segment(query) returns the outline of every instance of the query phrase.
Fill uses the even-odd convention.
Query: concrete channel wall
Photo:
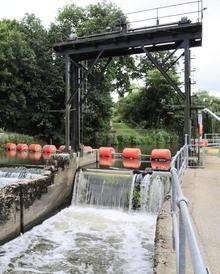
[[[20,234],[30,229],[34,226],[40,223],[51,215],[57,210],[66,205],[69,205],[71,201],[74,178],[77,168],[84,165],[96,162],[97,157],[95,152],[80,158],[75,155],[63,154],[54,155],[45,167],[43,176],[37,179],[23,181],[19,183],[15,183],[0,189],[0,245],[14,238]]]

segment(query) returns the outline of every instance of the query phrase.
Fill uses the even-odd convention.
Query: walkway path
[[[220,273],[220,158],[216,156],[208,156],[204,162],[205,168],[203,169],[189,169],[185,174],[183,180],[183,192],[186,197],[188,197],[191,203],[190,208],[191,215],[194,223],[205,261],[209,267],[210,273]]]
[[[188,169],[184,174],[182,187],[184,195],[190,200],[190,212],[196,231],[198,241],[202,251],[205,262],[209,268],[210,272],[218,274],[220,273],[220,158],[216,156],[207,156],[204,162],[204,169]],[[171,219],[169,215],[170,205],[165,202],[164,211],[161,215],[163,219],[159,219],[157,231],[159,234],[160,240],[158,241],[156,250],[158,265],[156,269],[159,274],[168,274],[175,273],[175,256],[171,248]],[[186,273],[193,273],[192,269],[187,267]],[[189,262],[190,259],[187,253],[187,261]],[[169,229],[164,229],[165,226]]]

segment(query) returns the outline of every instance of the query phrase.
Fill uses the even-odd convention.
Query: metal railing
[[[190,216],[188,208],[189,202],[187,198],[183,195],[181,187],[181,178],[184,172],[188,165],[188,151],[189,147],[186,143],[177,153],[172,159],[171,164],[171,171],[170,169],[171,177],[171,206],[172,226],[172,230],[173,248],[176,254],[176,272],[179,274],[186,274],[186,240],[190,251],[191,260],[194,273],[199,274],[205,274],[209,273],[204,263],[199,246],[197,241],[195,232]]]
[[[205,135],[204,133],[204,137],[208,142],[208,146],[215,146],[219,147],[220,145],[220,133],[206,133]]]
[[[189,20],[192,22],[202,22],[204,9],[202,0],[194,0],[192,1],[187,1],[169,5],[155,7],[147,9],[139,10],[126,13],[130,26],[133,26],[138,23],[149,25],[153,26],[154,25],[158,26],[172,22],[178,22],[182,20],[180,19]]]

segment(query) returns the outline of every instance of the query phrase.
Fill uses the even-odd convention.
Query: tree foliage
[[[214,96],[210,96],[207,91],[199,91],[193,95],[192,98],[192,103],[195,105],[202,106],[200,107],[208,108],[216,114],[220,116],[220,98]],[[203,119],[204,131],[205,133],[220,132],[220,123],[217,121],[211,116],[209,114],[203,113]],[[193,119],[194,125],[198,124],[197,123],[196,119],[197,119],[196,115],[194,112]]]
[[[71,33],[75,33],[79,36],[101,32],[110,26],[111,29],[115,28],[115,23],[119,17],[123,16],[122,12],[115,5],[102,3],[102,4],[93,5],[83,8],[78,7],[72,4],[65,7],[59,11],[56,22],[50,26],[48,30],[44,28],[39,19],[33,15],[27,14],[20,22],[7,20],[0,21],[0,60],[1,64],[0,73],[0,99],[1,112],[0,123],[2,127],[10,131],[15,131],[35,135],[45,139],[49,141],[50,138],[59,143],[63,142],[64,132],[64,116],[61,112],[64,108],[65,85],[64,80],[64,63],[61,57],[54,58],[52,47],[54,43],[63,40],[67,40]],[[94,69],[93,76],[89,78],[88,85],[89,94],[84,109],[84,142],[96,144],[100,140],[103,134],[107,133],[109,121],[111,116],[111,108],[112,104],[111,93],[116,88],[121,95],[126,91],[130,84],[129,74],[134,64],[133,58],[128,57],[124,58],[120,57],[113,60],[110,65],[102,81],[94,86],[94,81],[98,76],[102,66],[105,61],[102,60]],[[92,61],[87,63],[88,67]],[[56,113],[54,110],[60,110]]]
[[[0,127],[7,130],[36,136],[47,141],[52,138],[55,143],[62,143],[64,139],[64,102],[65,92],[64,69],[64,61],[62,57],[55,57],[52,48],[54,43],[67,40],[73,34],[81,36],[108,31],[117,30],[119,21],[126,20],[124,14],[118,7],[111,3],[102,2],[82,8],[72,4],[66,6],[58,12],[56,21],[47,30],[33,14],[26,14],[21,21],[11,20],[0,20]],[[181,112],[171,112],[169,105],[180,104],[178,97],[160,74],[144,56],[132,58],[131,56],[114,58],[100,81],[95,85],[94,80],[98,78],[101,70],[106,61],[102,60],[97,64],[88,80],[87,87],[89,92],[83,107],[83,129],[84,143],[95,145],[104,144],[109,128],[109,122],[112,116],[112,103],[111,93],[116,91],[121,98],[117,105],[117,112],[123,120],[145,128],[169,128],[180,133],[183,128],[183,116]],[[219,111],[219,101],[201,94],[194,97],[194,101],[199,103],[204,101],[204,96],[207,104],[216,105],[216,110]],[[144,87],[137,90],[132,87],[131,82],[133,78],[142,80]],[[161,65],[170,52],[163,52],[155,54]],[[175,66],[170,72],[170,76],[179,84]],[[83,64],[89,67],[92,61]]]
[[[117,108],[122,120],[132,123],[144,128],[167,128],[175,130],[181,131],[183,126],[183,121],[182,116],[179,116],[178,114],[171,111],[171,106],[178,104],[178,97],[162,75],[161,75],[159,71],[153,69],[148,71],[148,74],[146,86],[143,88],[136,88],[134,87],[128,95],[119,100]],[[178,78],[176,74],[172,73],[170,75],[178,84]]]

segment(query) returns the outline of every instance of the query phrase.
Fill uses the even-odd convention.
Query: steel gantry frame
[[[191,90],[190,67],[190,48],[193,47],[201,46],[202,42],[202,22],[193,23],[189,21],[186,22],[177,22],[169,24],[158,25],[154,27],[150,27],[134,29],[129,29],[107,33],[99,34],[75,39],[70,41],[64,42],[54,45],[54,50],[57,55],[65,56],[65,80],[66,84],[65,113],[65,144],[67,151],[71,145],[73,151],[78,152],[80,149],[82,140],[81,121],[82,106],[89,92],[90,91],[85,88],[88,76],[92,77],[92,70],[101,58],[107,58],[105,65],[101,68],[99,77],[93,81],[94,86],[101,80],[113,57],[143,53],[161,73],[170,85],[173,90],[184,102],[184,134],[187,134],[191,139]],[[179,88],[169,75],[168,72],[183,55],[184,59],[184,92]],[[166,50],[172,51],[161,65],[152,53]],[[179,49],[183,51],[174,61],[167,63],[173,57]],[[85,66],[85,62],[92,59],[90,67]]]

